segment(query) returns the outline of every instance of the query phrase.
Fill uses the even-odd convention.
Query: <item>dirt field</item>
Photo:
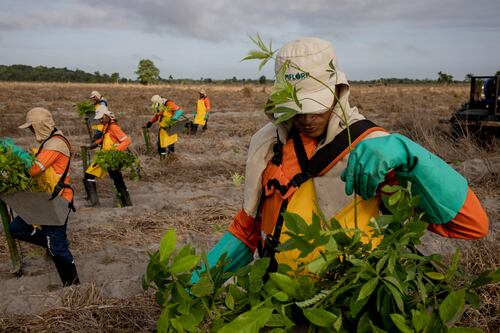
[[[156,155],[146,157],[141,129],[150,117],[150,96],[158,94],[172,99],[192,116],[198,94],[196,86],[163,86],[0,83],[0,136],[10,136],[25,149],[34,143],[31,133],[16,129],[24,122],[26,111],[39,105],[52,111],[58,127],[69,137],[75,151],[71,172],[77,210],[70,218],[68,233],[82,285],[75,288],[62,288],[55,268],[43,250],[21,242],[25,273],[19,279],[9,273],[10,264],[5,242],[0,240],[0,331],[136,332],[153,330],[159,313],[152,296],[142,292],[140,280],[148,261],[147,252],[155,250],[163,233],[171,228],[176,228],[181,242],[191,242],[199,248],[209,249],[218,239],[240,207],[243,198],[242,187],[232,183],[232,174],[243,174],[247,148],[251,135],[267,121],[262,109],[270,90],[270,86],[206,86],[213,105],[207,131],[195,136],[181,135],[176,147],[175,157],[161,162]],[[453,142],[447,134],[447,126],[437,122],[441,118],[448,118],[456,108],[468,98],[468,85],[443,86],[355,86],[351,88],[351,105],[357,105],[366,116],[387,129],[402,132],[442,157],[466,177],[490,216],[491,232],[485,240],[469,242],[443,239],[429,235],[426,244],[429,251],[450,254],[457,245],[463,252],[463,265],[466,272],[473,273],[499,266],[500,172],[500,144],[495,140],[486,148],[481,148],[468,138]],[[124,131],[133,138],[132,151],[139,155],[142,167],[141,181],[126,180],[134,206],[127,208],[114,208],[114,193],[111,180],[107,177],[97,183],[102,206],[98,208],[85,208],[82,163],[78,148],[89,143],[85,127],[73,108],[75,102],[86,99],[92,90],[99,90],[108,101]],[[500,311],[499,303],[500,289],[498,285],[486,288],[481,293],[484,304],[479,310],[468,310],[463,323],[480,327],[487,332],[498,332]],[[156,124],[151,131],[151,137],[156,140]]]

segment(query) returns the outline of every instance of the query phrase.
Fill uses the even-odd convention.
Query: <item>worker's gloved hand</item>
[[[350,154],[347,167],[340,177],[346,184],[345,188],[346,194],[351,195],[354,191],[365,199],[374,197],[378,186],[383,183],[388,172],[394,169],[397,177],[403,180],[409,180],[412,184],[412,192],[421,196],[419,205],[429,216],[429,222],[436,224],[444,224],[454,218],[464,203],[468,189],[467,181],[444,161],[421,146],[401,134],[392,134],[382,137],[366,139],[360,142]]]
[[[152,126],[152,122],[148,121],[146,125],[146,128],[150,128]]]
[[[218,242],[210,251],[207,256],[209,268],[212,268],[223,254],[226,253],[226,257],[229,262],[224,271],[231,271],[233,272],[251,262],[253,258],[253,255],[249,248],[240,240],[229,232],[226,232]],[[193,284],[199,282],[199,274],[206,269],[202,267],[201,271],[194,271],[191,278],[191,283]]]
[[[7,148],[11,150],[12,151],[14,155],[18,156],[24,163],[26,165],[26,169],[30,169],[32,165],[34,160],[32,155],[27,152],[20,147],[14,144],[13,140],[11,138],[5,137],[7,138],[0,138],[0,146],[7,149]]]

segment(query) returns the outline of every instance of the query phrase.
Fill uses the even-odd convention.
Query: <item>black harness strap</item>
[[[346,128],[339,133],[331,142],[320,149],[309,160],[308,158],[298,129],[294,126],[290,131],[298,161],[302,171],[294,176],[287,186],[281,185],[277,179],[270,179],[267,184],[268,188],[274,187],[284,196],[291,186],[299,187],[308,180],[317,176],[349,146],[349,136]],[[271,262],[267,272],[275,272],[277,269],[277,262],[275,258],[276,248],[280,243],[279,241],[284,221],[282,213],[286,211],[288,201],[286,198],[282,203],[276,224],[272,235],[267,235],[262,248],[258,248],[260,257],[271,257]],[[352,143],[354,141],[369,129],[379,126],[368,120],[364,119],[357,122],[349,126],[350,137]],[[281,165],[283,153],[283,145],[278,137],[278,141],[273,147],[274,156],[270,161],[278,166]]]
[[[295,175],[287,186],[289,188],[292,186],[298,187],[311,178],[316,177],[349,146],[349,137],[347,128],[341,132],[329,143],[320,149],[316,154],[312,156],[310,160],[307,157],[300,135],[297,134],[293,136],[294,144],[295,149],[299,163],[301,166],[302,172]],[[369,129],[378,126],[366,118],[348,126],[352,143],[355,140]],[[297,145],[302,148],[297,149]]]
[[[71,152],[69,158],[69,159],[65,169],[62,175],[59,179],[52,192],[49,200],[52,200],[58,196],[63,189],[70,189],[74,197],[74,192],[73,188],[69,185],[64,183],[70,168],[71,158]],[[62,139],[67,145],[69,150],[71,151],[71,146],[68,140],[64,136],[59,134],[54,134],[58,131],[55,127],[54,129],[46,140],[43,141],[35,155],[36,158],[41,151],[43,147],[47,141],[51,139],[56,137]],[[76,210],[74,206],[73,198],[68,206],[74,213]]]

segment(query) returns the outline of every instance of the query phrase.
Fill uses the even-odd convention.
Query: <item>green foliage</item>
[[[93,115],[95,112],[95,107],[93,103],[87,100],[82,100],[84,101],[80,101],[75,104],[75,109],[79,115],[80,116],[86,116]]]
[[[120,78],[120,76],[118,72],[115,72],[111,74],[110,78],[113,83],[118,83]]]
[[[135,73],[137,75],[140,82],[145,85],[154,83],[158,81],[160,73],[159,69],[155,66],[153,61],[148,59],[141,59],[139,62],[138,67]]]
[[[309,226],[298,214],[286,213],[284,217],[289,239],[280,246],[281,251],[297,249],[303,257],[311,252],[312,248],[321,247],[321,255],[308,264],[301,264],[295,269],[282,265],[265,280],[270,258],[262,258],[234,273],[224,271],[226,260],[224,255],[211,270],[202,272],[196,285],[190,282],[192,272],[199,258],[189,244],[176,251],[175,231],[170,231],[165,234],[156,253],[150,255],[150,261],[143,279],[143,288],[156,288],[156,298],[163,310],[158,323],[158,332],[198,332],[204,328],[213,332],[258,332],[264,328],[278,332],[286,332],[297,326],[305,327],[312,332],[476,332],[475,328],[451,328],[461,316],[466,304],[478,307],[477,296],[473,289],[488,283],[500,281],[500,270],[484,273],[472,282],[467,281],[457,289],[453,282],[458,274],[459,250],[447,266],[438,255],[424,256],[417,251],[416,246],[427,227],[417,207],[418,198],[412,196],[410,187],[393,186],[383,190],[392,194],[384,197],[383,201],[391,213],[372,219],[373,237],[382,239],[377,247],[360,241],[364,231],[343,228],[335,218],[327,221],[316,215]],[[201,254],[202,267],[207,267],[206,254]],[[231,276],[233,283],[223,284]]]
[[[244,182],[245,176],[240,174],[236,172],[231,175],[232,183],[235,187],[238,187]]]
[[[94,162],[100,166],[105,170],[121,171],[127,169],[137,169],[137,165],[139,161],[136,156],[130,153],[116,150],[99,150],[95,155]]]
[[[439,73],[438,71],[438,77],[437,82],[440,83],[446,83],[444,84],[452,83],[453,81],[453,76],[442,72],[441,70]]]
[[[27,171],[25,162],[15,154],[14,154],[10,148],[6,148],[0,145],[0,194],[6,194],[24,191],[25,192],[34,192],[42,190],[34,179],[30,177]]]
[[[23,81],[46,82],[78,82],[97,83],[116,82],[112,80],[113,75],[104,74],[102,75],[98,72],[91,74],[78,69],[74,70],[71,70],[66,67],[62,68],[39,66],[34,67],[27,65],[16,64],[8,66],[4,65],[0,65],[0,81]],[[125,82],[129,81],[124,77]]]

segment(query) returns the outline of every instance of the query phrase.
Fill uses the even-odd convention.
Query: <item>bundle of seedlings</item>
[[[129,152],[124,152],[116,150],[101,150],[97,151],[94,157],[94,162],[105,170],[118,171],[124,171],[129,169],[131,173],[131,179],[138,179],[140,171],[140,162],[138,158],[133,154]]]
[[[94,104],[89,101],[85,100],[81,101],[80,101],[75,104],[75,109],[79,115],[80,116],[86,118],[91,117],[95,112],[95,108]]]
[[[17,192],[33,192],[42,191],[42,190],[36,181],[28,175],[25,161],[15,154],[12,151],[9,147],[4,147],[0,145],[0,194],[9,194]]]
[[[456,251],[450,264],[445,264],[439,254],[423,255],[418,251],[417,246],[428,225],[417,206],[420,197],[411,195],[410,183],[408,187],[388,186],[384,188],[383,202],[391,213],[371,219],[371,235],[356,228],[347,229],[336,219],[327,220],[317,214],[309,226],[300,216],[292,213],[284,213],[286,233],[290,238],[276,249],[282,252],[298,249],[300,260],[319,248],[320,252],[317,258],[307,263],[301,263],[295,268],[280,264],[276,272],[268,272],[270,258],[261,258],[233,273],[224,271],[227,261],[223,255],[212,269],[204,271],[204,267],[209,267],[206,255],[198,256],[189,244],[176,251],[176,232],[172,230],[163,235],[158,252],[150,254],[150,261],[143,279],[144,290],[153,287],[156,291],[156,301],[163,309],[157,324],[158,332],[258,332],[263,329],[269,332],[286,332],[297,329],[308,332],[482,332],[476,328],[454,327],[467,307],[478,307],[481,301],[475,290],[481,286],[500,281],[500,270],[484,272],[473,278],[464,275],[459,268],[460,250]],[[201,272],[199,281],[193,284],[190,278],[195,270]],[[369,236],[370,241],[362,241],[363,236]]]

